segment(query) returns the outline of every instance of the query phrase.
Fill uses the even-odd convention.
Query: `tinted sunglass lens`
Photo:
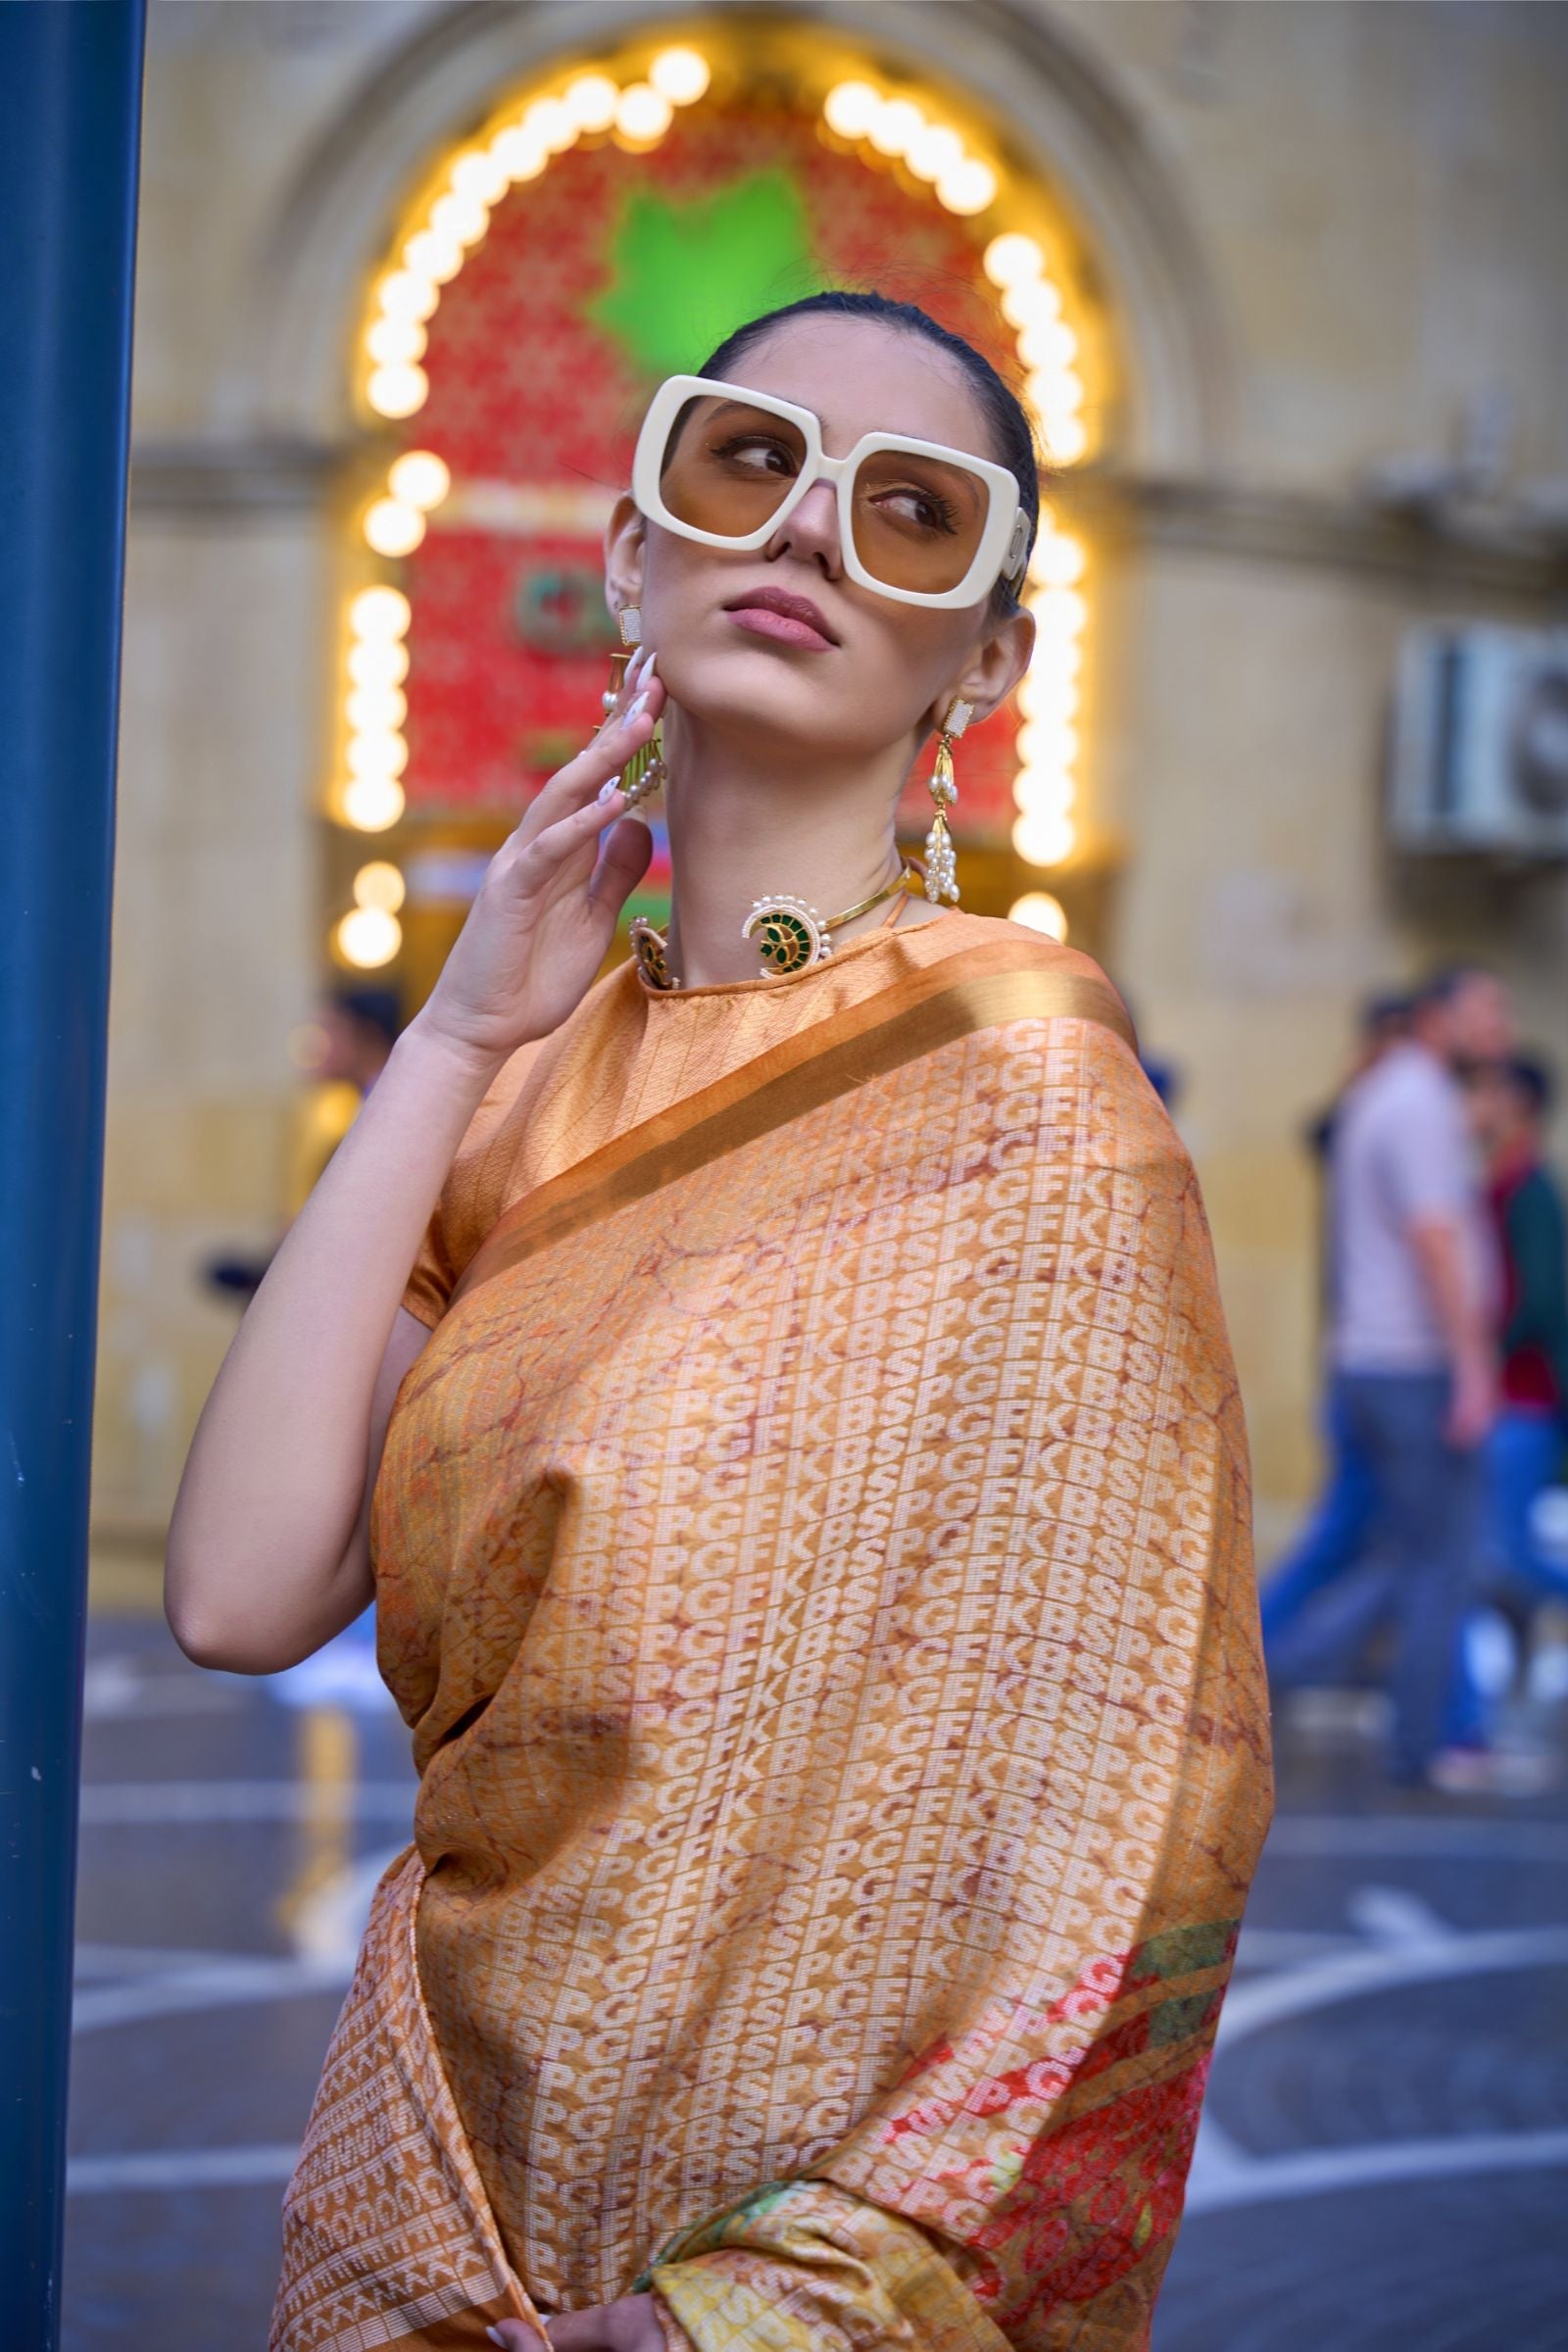
[[[989,486],[982,477],[957,464],[895,450],[872,451],[858,467],[852,492],[856,550],[869,574],[884,584],[923,594],[944,594],[957,587],[968,573],[979,548],[989,514]]]
[[[662,463],[661,490],[668,511],[678,521],[715,536],[741,538],[764,527],[784,502],[807,458],[806,436],[795,423],[772,411],[740,400],[703,396],[684,404],[671,428]]]

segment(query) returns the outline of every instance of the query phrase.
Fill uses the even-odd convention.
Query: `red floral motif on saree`
[[[990,2207],[988,2219],[959,2237],[979,2263],[970,2289],[1007,2331],[1052,2306],[1090,2301],[1115,2284],[1173,2234],[1180,2217],[1220,2005],[1220,1987],[1159,1998],[1107,2029],[1102,2025],[1120,2002],[1203,1970],[1228,1970],[1235,1949],[1237,1922],[1154,1937],[1129,1951],[1090,1961],[1069,1990],[1030,2021],[1034,2034],[1076,2023],[1086,2031],[1078,2045],[973,2081],[961,2099],[930,2098],[887,2120],[885,2140],[946,2135],[960,2114],[989,2119],[1015,2115],[1022,2125],[1118,2069],[1123,2079],[1101,2103],[1079,2110],[1043,2134],[1018,2140],[1000,2161],[981,2159],[938,2171],[934,2182],[945,2194]],[[923,2056],[910,2081],[963,2064],[963,2047],[944,2039]],[[1008,2254],[1004,2273],[994,2257]]]

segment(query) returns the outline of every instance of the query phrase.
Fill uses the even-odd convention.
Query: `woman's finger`
[[[549,2352],[548,2339],[524,2322],[514,2320],[505,2320],[487,2327],[486,2332],[492,2341],[503,2348],[503,2352]]]
[[[625,795],[616,788],[597,796],[586,805],[557,819],[531,840],[517,864],[517,877],[524,885],[537,884],[573,857],[594,844],[598,836],[615,823],[625,810]]]
[[[591,803],[599,793],[611,787],[636,752],[652,738],[656,719],[645,710],[603,729],[579,755],[549,779],[518,822],[513,838],[524,847],[565,816]]]
[[[614,823],[605,836],[599,863],[588,894],[593,905],[617,916],[627,898],[647,871],[653,856],[653,837],[647,825],[629,815]]]
[[[516,828],[526,839],[591,795],[624,767],[636,750],[651,739],[664,701],[662,683],[655,677],[638,691],[541,790]]]

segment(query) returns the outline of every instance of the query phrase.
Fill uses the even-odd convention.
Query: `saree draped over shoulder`
[[[795,980],[653,996],[626,965],[600,983],[561,1033],[512,1062],[459,1154],[406,1299],[433,1335],[400,1391],[374,1504],[381,1666],[413,1730],[419,1780],[415,1845],[383,1882],[289,2196],[273,2352],[482,2343],[488,2319],[583,2308],[650,2287],[671,2345],[796,2352],[1136,2352],[1174,2238],[1220,2000],[1271,1797],[1242,1418],[1196,1178],[1138,1063],[1121,1004],[1088,961],[1009,924],[959,914],[863,939]]]

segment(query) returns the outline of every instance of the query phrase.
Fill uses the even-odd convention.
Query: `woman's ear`
[[[976,722],[989,718],[1005,702],[1030,666],[1037,627],[1032,614],[1021,609],[993,626],[973,648],[970,659],[950,688],[943,709],[956,697],[970,704]],[[940,710],[932,723],[939,724],[943,713]]]
[[[613,616],[625,606],[641,604],[646,528],[645,519],[629,493],[623,493],[616,501],[605,536],[605,565],[607,602]]]

